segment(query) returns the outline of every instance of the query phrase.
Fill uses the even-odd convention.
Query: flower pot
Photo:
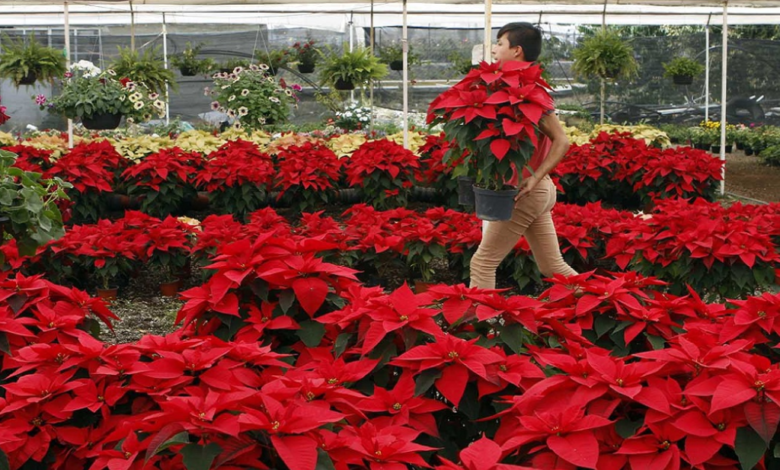
[[[120,194],[113,193],[109,193],[106,197],[107,197],[107,206],[109,210],[120,210],[129,208],[131,204],[131,200],[129,196]]]
[[[696,149],[705,150],[709,150],[711,146],[711,144],[694,143],[693,146]]]
[[[297,66],[298,71],[301,73],[306,74],[313,73],[315,69],[315,64],[299,63]]]
[[[122,117],[122,114],[116,114],[102,113],[89,116],[83,116],[81,120],[84,127],[91,130],[107,130],[114,129],[118,127]]]
[[[474,188],[473,187],[475,180],[474,178],[465,176],[461,176],[457,178],[458,182],[458,205],[474,206],[475,204]]]
[[[160,292],[162,296],[171,297],[176,297],[180,288],[181,288],[182,282],[179,278],[178,280],[166,282],[160,284]]]
[[[692,76],[684,75],[674,75],[673,78],[673,83],[676,85],[689,85],[693,83],[693,78]]]
[[[401,60],[394,60],[389,63],[389,68],[394,71],[402,71],[403,69],[403,61]]]
[[[98,288],[96,289],[97,297],[107,301],[112,301],[117,299],[118,288],[114,287],[105,289]]]
[[[350,204],[359,202],[361,199],[361,195],[357,188],[347,188],[345,189],[335,190],[335,200],[343,203]]]
[[[334,83],[334,87],[336,90],[340,90],[344,91],[353,90],[355,89],[355,86],[353,82],[351,82],[345,81],[341,79],[337,79]]]
[[[34,84],[37,80],[37,75],[33,72],[29,72],[28,74],[23,77],[19,80],[18,85],[25,85],[25,86]]]
[[[719,145],[713,145],[711,148],[711,152],[714,154],[720,154],[721,148],[721,146]]]
[[[733,145],[731,144],[729,144],[725,146],[725,152],[728,153],[732,153],[733,149]]]
[[[421,280],[415,280],[414,283],[414,290],[416,294],[420,294],[428,291],[430,287],[434,285],[434,283],[426,282],[425,282]]]
[[[736,142],[735,145],[736,149],[739,150],[744,150],[745,147],[744,144],[740,142]]]
[[[477,218],[486,221],[499,221],[511,219],[515,203],[514,198],[517,194],[518,190],[515,188],[496,191],[480,188],[473,185],[473,190],[475,194],[475,209]]]
[[[188,76],[188,77],[197,75],[197,71],[188,67],[182,67],[179,69],[182,76]]]
[[[437,192],[436,188],[426,187],[413,186],[412,188],[411,195],[413,200],[421,202],[433,202],[437,196]]]
[[[746,146],[744,148],[744,152],[746,156],[750,156],[754,154],[754,150],[750,147]]]

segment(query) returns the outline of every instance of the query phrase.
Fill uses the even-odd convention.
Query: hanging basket
[[[25,86],[34,84],[37,80],[37,75],[33,72],[29,72],[28,74],[23,77],[19,80],[18,85],[25,85]]]
[[[389,68],[394,71],[401,71],[404,69],[402,60],[394,60],[389,63]]]
[[[315,69],[315,64],[299,63],[297,66],[298,71],[301,73],[306,74],[313,73]]]
[[[84,127],[91,130],[106,130],[115,129],[119,126],[122,116],[121,114],[101,113],[103,114],[97,114],[90,116],[83,116],[81,120]]]
[[[179,69],[182,76],[186,76],[189,77],[197,75],[197,71],[188,67],[182,67]]]
[[[337,90],[345,91],[354,90],[355,86],[353,82],[351,82],[345,81],[341,79],[337,79],[334,83],[334,88]]]
[[[689,85],[693,83],[693,76],[685,75],[674,75],[672,79],[673,79],[673,83],[676,85]]]
[[[517,194],[518,190],[515,188],[498,191],[489,190],[473,186],[473,190],[475,194],[475,209],[477,218],[486,221],[501,221],[511,219],[515,203],[514,198]]]

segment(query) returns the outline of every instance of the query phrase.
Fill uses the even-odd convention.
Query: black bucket
[[[458,182],[458,204],[466,206],[475,206],[475,198],[473,186],[475,181],[475,179],[471,177],[464,176],[460,176],[457,178]]]
[[[514,198],[517,195],[518,189],[511,189],[498,191],[488,190],[474,186],[473,191],[475,195],[475,209],[477,218],[487,221],[501,221],[511,219],[515,203]]]

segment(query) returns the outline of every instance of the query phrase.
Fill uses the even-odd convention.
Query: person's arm
[[[539,123],[539,128],[551,141],[551,147],[547,156],[533,175],[523,179],[520,183],[520,190],[514,200],[516,200],[529,194],[543,177],[553,170],[564,157],[570,147],[570,143],[561,125],[555,112],[552,112],[543,117]]]

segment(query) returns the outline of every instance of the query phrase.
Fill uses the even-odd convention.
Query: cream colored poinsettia
[[[419,150],[426,142],[426,134],[422,133],[418,131],[411,131],[408,133],[409,145],[409,149],[418,156],[419,154]],[[403,145],[403,131],[387,136],[386,135],[386,139],[394,142],[400,145]]]
[[[601,131],[609,133],[630,133],[634,139],[644,139],[647,145],[653,145],[662,148],[668,148],[671,144],[670,139],[666,133],[656,128],[646,124],[632,125],[623,125],[605,124],[603,125],[596,125],[590,134],[590,138],[596,138]]]
[[[367,141],[366,136],[360,133],[356,133],[352,134],[344,134],[330,139],[326,144],[337,156],[342,157],[348,156],[358,149],[361,145]]]
[[[58,159],[68,151],[68,145],[67,138],[61,136],[59,133],[55,134],[51,134],[41,133],[20,143],[23,145],[30,146],[38,149],[51,151],[51,158],[54,160]],[[87,141],[87,139],[74,135],[74,145]]]
[[[243,140],[255,143],[262,151],[271,141],[271,135],[264,131],[260,130],[254,130],[251,134],[247,133],[245,129],[238,129],[231,127],[220,134],[220,137],[228,141]]]
[[[561,125],[565,132],[569,140],[572,145],[582,145],[588,143],[590,139],[589,135],[583,132],[576,127],[571,126],[567,126],[560,120]]]
[[[163,149],[170,148],[174,146],[173,140],[167,136],[163,137],[143,135],[132,137],[128,137],[120,139],[107,139],[113,145],[117,152],[126,158],[135,162],[140,160],[148,155],[158,152]]]
[[[12,146],[17,144],[17,140],[12,134],[4,132],[0,132],[0,146]]]
[[[286,133],[271,141],[267,146],[267,151],[270,153],[275,153],[281,149],[285,149],[292,146],[299,146],[308,143],[321,143],[323,139],[321,139],[307,135],[291,133]]]
[[[192,151],[201,153],[205,156],[210,153],[216,150],[227,141],[220,137],[215,136],[208,132],[197,130],[191,130],[183,133],[178,136],[174,143],[177,146],[186,151]]]

